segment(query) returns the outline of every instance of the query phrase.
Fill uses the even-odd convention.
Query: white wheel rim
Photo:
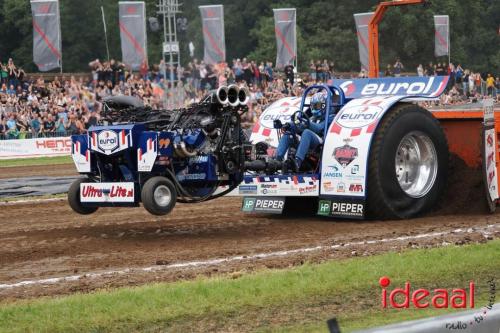
[[[419,131],[413,131],[403,137],[396,151],[395,162],[396,175],[401,189],[409,196],[415,198],[420,198],[424,196],[430,191],[434,184],[436,179],[438,168],[438,160],[436,151],[433,143],[429,136]]]
[[[172,199],[172,194],[169,188],[165,185],[159,185],[154,191],[154,198],[155,202],[158,206],[165,207],[169,205]]]

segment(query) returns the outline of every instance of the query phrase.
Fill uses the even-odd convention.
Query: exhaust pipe
[[[240,89],[236,85],[232,84],[227,89],[227,100],[230,106],[236,107],[237,106],[240,104],[238,96],[239,94]]]
[[[250,97],[250,93],[247,87],[241,87],[238,93],[238,98],[240,106],[241,105],[246,105],[249,101]]]
[[[217,102],[223,105],[229,104],[228,103],[228,88],[225,86],[220,86],[216,91],[215,96],[217,100]]]

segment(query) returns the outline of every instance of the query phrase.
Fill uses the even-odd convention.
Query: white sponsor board
[[[71,154],[72,142],[70,137],[56,137],[52,138],[21,139],[15,140],[0,140],[0,159],[28,158],[33,157],[45,157],[69,155]]]
[[[134,182],[114,182],[112,183],[84,183],[80,184],[80,201],[90,203],[115,203],[134,202]]]
[[[241,196],[311,196],[317,197],[319,193],[319,180],[315,177],[304,176],[300,180],[291,176],[281,176],[277,177],[253,177],[250,182],[248,180],[238,186],[238,195]]]

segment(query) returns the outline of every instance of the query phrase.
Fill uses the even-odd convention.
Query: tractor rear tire
[[[97,211],[98,207],[94,207],[86,206],[82,205],[80,198],[80,183],[86,183],[90,182],[88,179],[82,178],[77,179],[70,185],[67,196],[69,205],[75,212],[79,214],[86,215],[91,214]]]
[[[141,200],[145,209],[151,214],[160,216],[165,215],[171,212],[175,205],[177,200],[177,194],[175,186],[168,178],[157,176],[149,179],[143,184],[141,192]]]
[[[448,170],[449,153],[446,137],[437,119],[428,111],[414,104],[399,104],[391,109],[382,119],[373,138],[369,157],[367,191],[367,211],[369,216],[384,219],[406,219],[420,215],[432,209],[441,197],[446,185]]]

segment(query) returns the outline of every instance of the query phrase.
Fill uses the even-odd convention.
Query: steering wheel
[[[301,123],[305,125],[305,127],[309,127],[310,121],[310,119],[308,115],[304,112],[300,111],[296,111],[292,116],[291,120],[296,126],[300,124]]]

